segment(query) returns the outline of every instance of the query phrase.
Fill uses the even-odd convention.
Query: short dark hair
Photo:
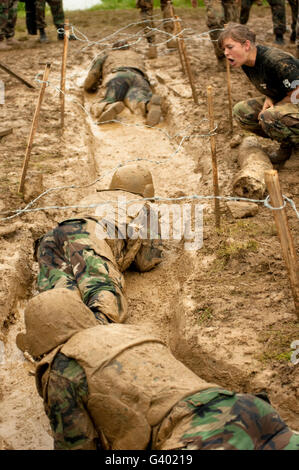
[[[256,34],[245,25],[240,24],[236,23],[229,23],[226,27],[221,33],[218,39],[218,46],[221,50],[223,47],[223,43],[224,39],[229,38],[233,39],[233,40],[242,44],[243,44],[248,40],[253,44],[255,44],[256,36]]]

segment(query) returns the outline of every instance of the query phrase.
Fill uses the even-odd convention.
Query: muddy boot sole
[[[150,109],[147,115],[147,119],[146,122],[148,126],[152,127],[159,123],[161,118],[161,107],[158,105],[151,105]]]
[[[108,106],[107,108],[102,114],[99,121],[101,123],[108,121],[110,121],[116,118],[117,114],[121,113],[125,107],[123,103],[119,101]]]

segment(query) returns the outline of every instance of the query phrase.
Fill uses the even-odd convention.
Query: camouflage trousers
[[[215,52],[217,58],[220,59],[224,58],[224,54],[222,50],[218,46],[217,41],[222,29],[224,28],[224,24],[231,22],[238,22],[239,18],[239,8],[237,0],[204,0],[205,5],[206,9],[206,24],[209,29],[209,33]]]
[[[299,450],[299,436],[293,433],[270,405],[263,400],[252,395],[240,394],[220,389],[208,389],[188,397],[177,404],[164,420],[169,430],[169,425],[176,407],[186,406],[187,420],[183,419],[180,424],[176,426],[174,430],[180,449],[193,450],[211,450],[216,449],[239,450]],[[84,370],[78,362],[58,352],[52,365],[44,405],[53,433],[55,450],[62,450],[96,449],[100,447],[100,443],[93,428],[92,419],[87,411],[88,395],[88,387]],[[94,435],[94,439],[87,437]],[[153,444],[152,449],[157,447]]]
[[[286,17],[285,0],[267,0],[271,8],[272,15],[273,29],[274,34],[284,34],[286,31]],[[241,4],[240,23],[242,24],[246,24],[249,18],[250,11],[251,7],[255,0],[242,0]]]
[[[4,38],[9,38],[14,36],[15,32],[15,26],[17,18],[18,0],[0,0],[0,41],[4,40]]]
[[[263,137],[269,138],[281,142],[289,142],[295,144],[299,144],[299,104],[295,104],[289,103],[275,106],[264,111],[258,119],[258,116],[262,109],[265,97],[260,97],[237,103],[233,109],[233,116],[241,127],[246,130],[254,133]]]
[[[153,19],[153,8],[154,10],[153,0],[137,0],[136,7],[141,10],[140,14],[143,21],[146,26],[144,31],[146,38],[149,43],[155,43],[155,33],[152,31],[155,27],[155,23]],[[173,34],[173,24],[170,6],[167,4],[168,0],[160,0],[160,5],[163,17],[163,28],[166,33]],[[169,36],[165,37],[165,40],[169,39]],[[159,25],[157,29],[161,29]]]
[[[184,424],[185,430],[181,437],[181,442],[185,444],[184,449],[191,450],[299,450],[299,436],[291,431],[272,406],[265,401],[255,396],[248,394],[241,394],[221,389],[208,389],[186,398],[184,401],[192,412],[188,424]]]
[[[82,219],[74,219],[63,222],[39,240],[36,253],[39,266],[37,285],[40,292],[55,288],[64,288],[72,290],[78,289],[83,301],[93,312],[96,318],[102,323],[109,321],[117,322],[126,309],[126,301],[123,294],[124,284],[124,277],[115,267],[112,262],[96,253],[89,235],[85,228],[86,221]]]
[[[64,27],[64,16],[63,5],[62,0],[47,0],[48,5],[50,6],[51,12],[53,18],[53,22],[57,29]],[[44,29],[47,25],[45,20],[45,16],[46,0],[36,0],[36,25],[38,29]]]
[[[152,96],[152,92],[148,81],[142,73],[136,70],[123,67],[125,68],[118,68],[114,76],[106,85],[106,91],[104,99],[102,101],[110,103],[113,103],[117,101],[124,101],[125,103],[133,112],[140,102],[145,104],[149,102]]]
[[[291,25],[291,32],[295,35],[297,36],[296,31],[297,25],[298,9],[298,0],[288,0],[289,6],[290,4],[292,20]]]

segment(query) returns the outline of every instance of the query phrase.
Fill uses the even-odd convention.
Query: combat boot
[[[283,45],[285,43],[284,41],[283,34],[279,33],[276,33],[275,36],[275,44],[279,45]]]
[[[116,118],[117,114],[121,113],[125,107],[123,102],[119,101],[118,101],[107,106],[106,108],[100,117],[99,122],[100,123],[113,120]]]
[[[290,35],[290,41],[291,43],[295,43],[296,39],[296,31],[292,31]]]
[[[5,40],[1,40],[0,43],[0,50],[11,50],[11,47],[7,44],[3,41]]]
[[[147,106],[148,113],[146,122],[148,126],[152,127],[159,123],[161,118],[162,113],[161,108],[161,97],[158,95],[154,94],[151,99]]]
[[[269,156],[271,163],[276,164],[282,163],[289,159],[291,156],[294,146],[292,143],[288,142],[282,142],[279,147],[278,151],[273,153]]]
[[[44,29],[39,29],[40,35],[39,42],[43,43],[47,43],[48,42],[48,38]]]
[[[20,42],[16,39],[14,37],[10,37],[6,39],[7,46],[8,44],[9,46],[12,45],[12,46],[15,45],[20,45]]]
[[[58,30],[57,35],[57,39],[60,40],[64,40],[64,30],[63,32],[59,32]],[[76,35],[71,34],[69,34],[69,40],[76,40],[78,39],[74,36]]]

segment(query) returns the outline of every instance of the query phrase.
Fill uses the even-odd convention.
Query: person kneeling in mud
[[[123,322],[127,315],[127,303],[124,291],[125,281],[122,273],[131,266],[139,272],[149,271],[162,261],[162,251],[159,218],[157,213],[145,198],[154,197],[154,188],[151,172],[141,165],[132,164],[118,168],[114,173],[108,190],[100,190],[81,201],[82,205],[98,205],[96,210],[87,216],[87,208],[75,218],[62,221],[53,229],[35,242],[35,252],[39,267],[37,287],[40,292],[61,288],[77,292],[85,305],[92,310],[97,321],[101,323]],[[148,224],[151,219],[152,225]]]
[[[63,289],[54,289],[38,295],[29,301],[25,310],[26,333],[19,333],[16,340],[19,349],[27,352],[38,361],[36,369],[36,385],[52,428],[55,450],[257,450],[299,450],[299,436],[292,432],[270,404],[257,396],[229,391],[214,383],[210,383],[199,377],[174,357],[161,340],[150,333],[148,327],[125,324],[98,325],[90,309],[81,302],[77,293]]]
[[[256,34],[246,26],[232,23],[228,25],[220,35],[217,43],[224,51],[226,57],[233,68],[241,67],[246,75],[262,96],[237,103],[233,109],[234,118],[242,128],[257,135],[280,142],[280,146],[277,152],[269,155],[271,162],[279,164],[290,158],[293,150],[299,149],[299,102],[298,98],[299,88],[299,60],[281,49],[255,44]]]
[[[149,80],[146,74],[144,62],[138,53],[131,49],[126,41],[119,41],[113,45],[112,50],[99,56],[95,61],[90,70],[84,82],[84,90],[89,93],[97,91],[99,85],[106,87],[105,97],[100,103],[93,105],[91,111],[95,118],[98,118],[100,123],[113,120],[118,114],[122,112],[125,106],[133,113],[139,109],[144,117],[145,115],[147,125],[154,126],[160,122],[161,114],[161,100],[160,96],[153,94]]]

